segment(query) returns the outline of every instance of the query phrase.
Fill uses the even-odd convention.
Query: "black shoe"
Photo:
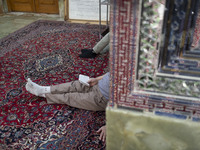
[[[83,51],[85,52],[80,55],[79,56],[79,57],[84,58],[94,58],[98,55],[92,51]]]
[[[109,28],[110,27],[106,28],[107,29],[100,34],[104,37],[108,32],[109,34]]]
[[[93,49],[81,49],[82,54],[83,53],[91,51],[93,51]]]

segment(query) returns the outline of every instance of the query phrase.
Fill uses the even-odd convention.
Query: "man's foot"
[[[28,80],[26,81],[28,81],[26,85],[26,90],[30,92],[31,94],[42,97],[45,97],[45,94],[50,93],[50,86],[41,86],[33,82],[32,82],[30,78],[28,78]]]
[[[88,50],[85,49],[81,51],[85,51],[81,53],[83,54],[79,55],[79,57],[84,58],[94,58],[98,55],[92,51],[94,50]]]

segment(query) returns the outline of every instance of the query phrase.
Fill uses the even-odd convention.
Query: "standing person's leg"
[[[81,55],[78,55],[82,58],[94,58],[107,47],[110,48],[108,47],[109,45],[109,34],[111,33],[107,33],[93,48],[94,49],[84,49],[80,50],[82,51],[82,53]]]
[[[109,43],[109,36],[110,38],[109,34],[111,33],[107,33],[93,48],[93,51],[97,54],[99,54]]]
[[[110,44],[109,44],[99,53],[102,54],[103,54],[109,51],[109,48]]]
[[[60,90],[59,88],[63,88],[60,86],[52,86],[51,90],[51,94],[45,94],[46,99],[48,104],[66,104],[72,107],[95,111],[104,111],[107,105],[107,101],[108,102],[103,96],[99,90],[98,87],[98,85],[96,85],[90,88],[92,89],[88,92],[74,92],[72,93],[68,91],[69,93],[58,94],[57,92],[61,91]]]

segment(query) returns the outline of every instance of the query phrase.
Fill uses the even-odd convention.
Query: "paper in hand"
[[[89,86],[89,84],[87,83],[89,80],[89,76],[81,75],[81,73],[79,76],[79,80],[81,83],[86,85]]]

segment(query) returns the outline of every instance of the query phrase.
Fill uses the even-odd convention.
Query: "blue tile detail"
[[[200,122],[200,118],[194,117],[193,116],[192,121],[199,122]]]
[[[164,116],[174,118],[181,119],[185,119],[183,120],[187,119],[187,116],[186,115],[178,114],[174,114],[165,112],[155,111],[155,115]]]

